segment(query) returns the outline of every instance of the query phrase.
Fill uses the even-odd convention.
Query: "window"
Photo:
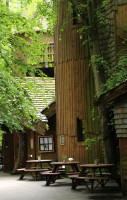
[[[44,137],[39,137],[39,151],[42,152],[53,152],[54,150],[53,136],[42,136]]]
[[[44,48],[44,51],[42,57],[42,61],[47,63],[50,62],[54,62],[54,44],[52,43],[50,44],[46,44]]]
[[[47,54],[49,62],[53,62],[54,60],[54,44],[49,44],[47,51]]]
[[[77,133],[78,141],[84,141],[85,139],[85,120],[84,120],[77,118]]]

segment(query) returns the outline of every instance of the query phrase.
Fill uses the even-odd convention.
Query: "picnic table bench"
[[[78,174],[76,175],[70,175],[69,178],[72,179],[72,189],[76,189],[76,187],[82,183],[84,183],[85,186],[92,192],[97,188],[99,184],[103,185],[104,187],[104,180],[106,181],[105,184],[108,180],[108,178],[106,177],[99,177],[85,176],[79,176]],[[96,180],[97,182],[97,183],[95,186],[94,183]],[[88,183],[89,181],[90,185]]]
[[[27,172],[28,175],[28,173],[33,177],[36,182],[37,179],[39,175],[40,177],[40,172],[48,171],[50,168],[51,170],[51,168],[50,164],[52,160],[27,160],[26,163],[26,168],[20,168],[16,170],[20,173],[20,175],[19,180],[23,180],[24,177]],[[42,167],[42,163],[43,165],[44,163],[48,163],[49,164],[49,168],[46,168]],[[36,166],[34,166],[33,168],[32,164],[38,165]]]
[[[70,175],[69,177],[72,181],[72,189],[76,189],[76,187],[82,183],[92,192],[100,185],[104,187],[109,180],[111,179],[115,179],[117,183],[117,179],[114,173],[114,170],[111,169],[115,166],[112,164],[84,164],[79,166],[82,168],[81,173],[80,173],[76,175]],[[103,169],[107,169],[109,171],[107,172],[103,172],[102,168]],[[94,186],[95,181],[96,183]],[[98,172],[95,171],[98,170]]]
[[[46,186],[50,185],[50,184],[55,182],[58,176],[59,177],[60,175],[67,174],[75,174],[79,173],[78,165],[77,167],[78,162],[53,162],[51,163],[52,167],[52,170],[46,172],[42,172],[40,173],[41,175],[46,177]],[[72,171],[67,173],[65,172],[67,171],[63,170],[61,172],[61,166],[70,166],[72,169]]]
[[[30,169],[22,168],[21,169],[17,169],[18,172],[20,172],[20,175],[19,180],[23,180],[24,177],[26,173],[28,173],[33,177],[35,181],[37,180],[38,176],[40,173],[41,172],[46,171],[44,170],[49,170],[47,169],[43,169],[39,168],[41,169],[38,169],[34,168],[36,169],[32,168]]]
[[[57,172],[47,171],[45,172],[40,172],[41,175],[46,177],[46,185],[47,187],[50,183],[54,183],[56,180],[58,176],[62,174],[62,172]]]

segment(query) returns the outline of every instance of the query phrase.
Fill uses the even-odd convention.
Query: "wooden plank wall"
[[[122,179],[126,179],[127,181],[127,138],[120,138],[119,140],[120,152],[121,166],[121,177]]]
[[[117,102],[114,108],[114,112],[115,126],[116,131],[117,135],[117,137],[127,137],[127,95],[123,95]]]
[[[27,155],[27,159],[37,159],[39,155],[40,157],[41,155],[41,159],[53,159],[51,160],[56,161],[57,159],[57,145],[56,128],[56,119],[55,115],[51,117],[48,122],[49,128],[46,132],[46,130],[43,130],[42,135],[48,136],[52,135],[53,136],[54,144],[54,151],[52,152],[39,152],[39,136],[41,136],[40,134],[31,130],[26,129],[27,135],[27,151],[28,151]],[[30,140],[32,139],[33,141],[33,148],[31,148]],[[32,154],[32,158],[31,156]]]
[[[12,148],[13,146],[13,134],[12,134],[8,132],[4,133],[6,134],[3,134],[3,158],[4,172],[11,172],[13,170],[14,164],[14,148]]]
[[[58,160],[61,160],[64,153],[68,157],[72,157],[76,160],[78,160],[82,163],[89,162],[96,157],[95,152],[97,152],[97,148],[95,148],[90,152],[86,152],[85,148],[82,143],[77,141],[77,118],[85,119],[86,132],[86,136],[89,137],[99,134],[98,127],[98,121],[96,120],[93,121],[91,117],[91,110],[93,109],[94,89],[93,75],[91,69],[88,65],[89,64],[88,55],[88,47],[81,45],[85,37],[83,34],[81,39],[79,32],[77,32],[81,25],[73,25],[73,23],[70,16],[68,17],[66,25],[64,30],[61,34],[61,38],[59,41],[60,30],[62,25],[62,21],[67,18],[65,17],[68,15],[67,10],[67,0],[63,0],[65,1],[61,1],[61,5],[59,11],[58,17],[58,21],[55,30],[55,66],[56,88],[56,120],[58,144]],[[65,145],[60,145],[60,136],[65,134]]]
[[[127,50],[121,51],[127,47],[127,42],[124,41],[124,39],[126,36],[124,31],[122,30],[126,30],[127,26],[127,1],[125,5],[121,5],[117,7],[116,18],[117,36],[116,34],[117,38],[117,51],[119,54],[120,55],[127,55]]]
[[[101,55],[103,56],[104,60],[107,60],[110,67],[114,67],[115,66],[117,61],[116,56],[116,35],[115,37],[116,31],[114,15],[117,8],[117,4],[116,0],[111,0],[110,3],[100,10],[100,11],[104,13],[105,19],[103,22],[100,19],[100,28],[98,32],[99,34],[99,40]]]
[[[126,179],[127,181],[127,94],[123,95],[117,100],[117,101],[114,108],[114,112],[115,126],[116,131],[117,135],[117,136],[119,139],[120,156],[120,161],[121,173],[121,177],[122,179]]]

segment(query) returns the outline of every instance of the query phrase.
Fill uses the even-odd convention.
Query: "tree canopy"
[[[52,1],[40,0],[2,0],[0,3],[0,61],[0,136],[3,130],[2,128],[4,124],[10,131],[17,130],[22,130],[23,128],[20,122],[23,117],[27,118],[30,121],[37,118],[36,115],[37,112],[29,96],[28,91],[33,92],[37,90],[36,85],[28,82],[25,78],[26,74],[33,76],[38,73],[40,77],[46,76],[34,65],[39,66],[40,61],[43,53],[44,53],[44,45],[41,41],[44,36],[44,32],[47,32],[50,37],[53,33],[53,28],[56,18],[54,12]],[[31,42],[29,42],[24,38],[29,37]],[[45,23],[41,23],[44,19]],[[24,34],[24,37],[21,36]]]
[[[27,82],[26,83],[25,74],[32,76],[37,73],[43,78],[44,74],[33,66],[37,65],[39,66],[40,59],[44,50],[44,45],[40,42],[44,35],[43,33],[46,32],[50,35],[53,35],[54,26],[56,21],[57,9],[58,9],[60,0],[52,1],[54,0],[0,0],[0,31],[1,29],[0,38],[0,94],[0,130],[3,124],[8,127],[11,132],[14,129],[21,130],[22,126],[20,125],[20,121],[22,117],[26,117],[31,121],[34,116],[36,119],[35,109],[30,98],[28,94],[28,90],[34,90],[32,85]],[[77,14],[76,17],[82,19],[83,25],[80,31],[81,35],[83,33],[87,34],[87,39],[84,43],[88,41],[89,45],[91,59],[91,63],[93,67],[94,76],[96,89],[97,93],[99,90],[99,83],[98,66],[104,68],[107,72],[106,76],[107,80],[106,85],[104,85],[104,90],[110,89],[120,83],[126,80],[127,71],[126,68],[126,56],[120,58],[120,61],[117,66],[117,70],[115,69],[111,69],[107,61],[104,60],[102,55],[100,54],[98,42],[98,31],[101,23],[105,23],[105,14],[98,9],[98,2],[101,2],[99,6],[103,9],[106,5],[110,3],[110,0],[96,1],[98,0],[87,0],[85,3],[81,1],[77,0],[69,0],[68,3],[68,8],[71,13],[74,9]],[[24,38],[29,36],[32,42],[31,44]],[[21,37],[23,33],[25,37]],[[42,23],[43,20],[47,23]],[[22,53],[23,57],[20,56]]]
[[[79,0],[70,0],[69,3],[70,11],[71,13],[73,10],[77,13],[76,18],[82,21],[82,26],[80,30],[81,35],[85,33],[87,37],[84,43],[84,45],[87,41],[89,45],[90,55],[90,63],[93,69],[96,91],[97,95],[101,95],[100,94],[112,89],[113,88],[126,81],[127,79],[126,61],[127,59],[126,53],[127,47],[126,49],[125,45],[121,51],[125,52],[121,56],[119,51],[116,54],[118,61],[115,66],[116,67],[111,67],[111,66],[108,59],[105,59],[104,55],[101,53],[100,48],[100,41],[99,34],[101,29],[103,29],[102,24],[105,28],[104,29],[103,35],[107,35],[106,36],[110,41],[110,35],[111,29],[110,24],[107,30],[106,26],[107,20],[109,24],[111,19],[106,16],[106,5],[110,7],[113,1],[109,0],[101,0],[103,1],[95,0],[89,0],[85,1]],[[116,27],[116,29],[121,29],[121,32],[122,30],[124,36],[122,41],[121,46],[126,43],[127,37],[127,32],[125,28],[126,27]]]

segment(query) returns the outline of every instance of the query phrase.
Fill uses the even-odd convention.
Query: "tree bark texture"
[[[17,169],[20,168],[25,167],[24,164],[25,159],[26,155],[26,145],[27,147],[26,142],[26,134],[21,132],[17,132],[19,138],[19,142],[18,157],[12,173],[15,174],[17,173]]]

